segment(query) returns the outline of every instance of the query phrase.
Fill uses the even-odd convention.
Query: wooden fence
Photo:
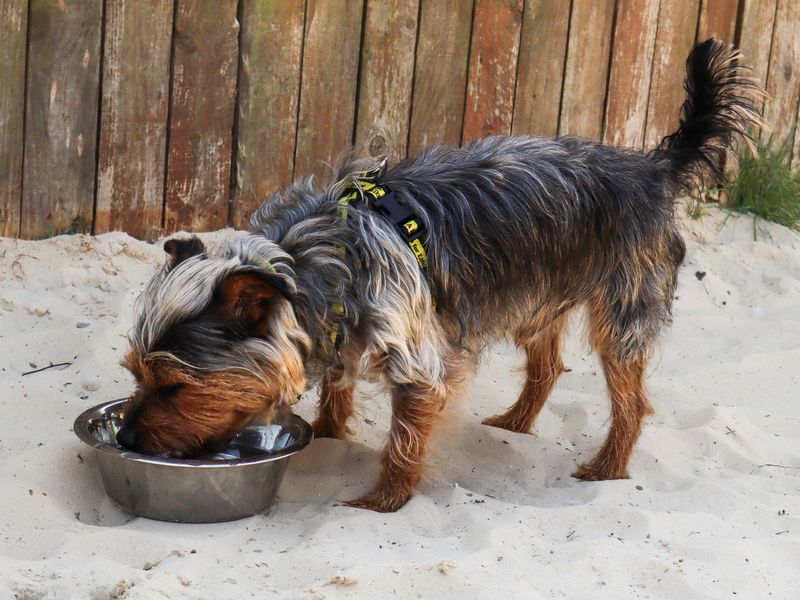
[[[737,43],[772,97],[765,107],[766,121],[779,136],[795,130],[800,102],[800,3],[796,0],[223,0],[0,0],[0,234],[34,239],[64,232],[123,230],[143,239],[178,230],[203,230],[245,225],[252,209],[294,177],[330,171],[326,164],[354,143],[373,153],[402,159],[437,141],[457,144],[489,134],[581,135],[619,145],[650,148],[674,127],[682,98],[683,61],[695,41],[713,36]],[[794,140],[795,157],[800,153],[800,134]]]

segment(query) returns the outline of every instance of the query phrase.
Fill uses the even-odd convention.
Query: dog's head
[[[275,411],[287,406],[305,387],[303,360],[310,341],[298,324],[291,304],[296,290],[290,259],[276,244],[250,236],[229,243],[221,253],[208,257],[200,239],[168,240],[164,246],[171,259],[150,283],[138,302],[134,328],[130,335],[131,348],[122,363],[136,378],[136,391],[124,410],[124,425],[117,437],[122,445],[147,454],[190,455],[199,449],[221,449],[239,429],[258,416],[268,422]]]

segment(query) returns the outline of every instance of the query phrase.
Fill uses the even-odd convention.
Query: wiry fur
[[[427,440],[440,410],[487,343],[511,336],[528,356],[528,379],[515,406],[487,423],[516,431],[528,431],[562,369],[558,343],[568,314],[576,306],[587,305],[591,342],[602,358],[612,403],[612,427],[604,447],[575,474],[584,480],[627,477],[627,463],[649,405],[643,388],[644,368],[661,328],[669,321],[677,271],[686,251],[672,217],[675,194],[694,185],[700,172],[718,176],[724,149],[758,117],[753,104],[735,94],[754,90],[735,64],[736,53],[717,41],[699,45],[688,59],[687,98],[679,130],[649,155],[575,138],[490,137],[457,149],[438,145],[381,173],[378,180],[413,210],[425,224],[428,268],[424,273],[392,224],[376,211],[354,204],[342,220],[338,200],[346,186],[374,164],[348,159],[339,170],[334,183],[319,190],[310,179],[298,181],[253,214],[250,234],[233,242],[216,255],[186,258],[175,250],[173,264],[156,277],[143,296],[132,340],[131,365],[162,360],[193,377],[225,378],[232,372],[247,374],[265,387],[260,409],[268,411],[298,389],[298,381],[322,382],[320,414],[314,425],[317,434],[341,436],[352,409],[353,385],[360,376],[380,377],[392,392],[393,420],[381,477],[373,492],[352,504],[378,510],[395,510],[407,500],[421,475]],[[187,401],[177,413],[157,408],[158,384],[148,387],[147,374],[139,373],[139,397],[140,425],[155,428],[165,415],[178,414],[191,435],[158,436],[159,446],[188,451],[223,438],[243,414],[252,415],[259,403],[253,398],[242,407],[235,393],[223,390],[214,432],[208,432],[208,416],[195,423],[192,411],[207,414],[199,401]],[[329,341],[332,329],[339,333],[338,352]],[[242,280],[243,274],[259,274],[263,281]]]
[[[756,102],[766,96],[755,80],[748,77],[750,69],[741,64],[742,54],[724,43],[709,39],[695,47],[687,60],[687,74],[684,84],[687,96],[681,108],[680,124],[676,132],[664,138],[658,147],[651,152],[651,158],[659,162],[681,188],[687,192],[697,185],[721,183],[724,178],[725,153],[736,141],[737,136],[749,143],[748,126],[754,124],[763,125]]]

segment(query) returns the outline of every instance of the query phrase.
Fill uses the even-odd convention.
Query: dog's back
[[[429,235],[430,275],[440,309],[471,319],[463,324],[470,332],[507,326],[506,313],[536,312],[552,298],[578,302],[611,276],[614,265],[673,234],[672,185],[663,169],[641,154],[575,138],[545,139],[522,137],[489,137],[460,148],[434,147],[421,154],[416,160],[392,168],[381,181],[406,200],[425,221]]]
[[[473,336],[483,332],[490,336],[508,328],[519,313],[557,312],[591,300],[602,292],[629,321],[634,313],[647,315],[649,321],[630,327],[641,331],[642,344],[651,342],[661,323],[668,319],[677,268],[686,251],[674,224],[673,205],[676,195],[707,179],[720,180],[725,152],[758,116],[753,102],[741,94],[758,90],[735,64],[737,53],[727,45],[711,40],[697,46],[687,60],[686,98],[679,129],[648,155],[577,138],[488,137],[459,148],[436,146],[389,170],[381,179],[421,216],[429,233],[429,277],[441,312],[450,313],[460,321],[462,331]]]

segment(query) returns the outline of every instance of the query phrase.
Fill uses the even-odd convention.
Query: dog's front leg
[[[346,422],[353,413],[355,385],[351,378],[347,377],[344,368],[330,368],[324,376],[320,389],[320,397],[317,418],[311,423],[315,438],[329,438],[344,439],[346,431]]]
[[[381,456],[381,473],[377,484],[372,492],[356,500],[348,502],[349,506],[368,509],[380,512],[393,512],[403,506],[410,498],[423,473],[426,447],[435,424],[441,413],[445,400],[442,389],[427,384],[405,384],[394,387],[392,395],[392,418],[389,441]]]

